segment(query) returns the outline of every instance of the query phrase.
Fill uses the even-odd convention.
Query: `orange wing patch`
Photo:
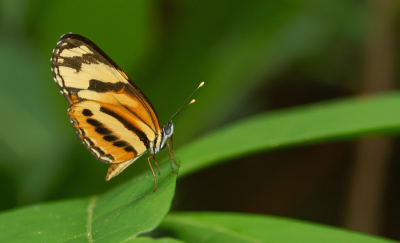
[[[81,101],[71,106],[68,114],[80,138],[89,150],[100,160],[107,163],[119,163],[134,159],[142,154],[148,149],[149,141],[143,129],[151,130],[140,121],[136,119],[127,109],[121,106],[117,106],[93,101]]]

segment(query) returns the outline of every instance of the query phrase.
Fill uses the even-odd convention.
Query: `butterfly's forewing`
[[[53,76],[61,91],[71,105],[68,114],[83,143],[98,159],[111,164],[107,176],[108,180],[119,173],[148,149],[150,141],[154,141],[156,137],[161,131],[157,115],[150,102],[139,89],[113,61],[98,47],[92,42],[86,38],[76,34],[67,34],[61,37],[55,48],[51,59]]]
[[[56,82],[64,95],[71,105],[82,100],[91,100],[109,104],[120,105],[131,111],[137,117],[157,134],[161,133],[161,130],[156,112],[150,102],[133,82],[127,76],[118,65],[109,58],[103,51],[87,38],[76,34],[67,34],[62,36],[54,49],[51,60],[53,73]]]

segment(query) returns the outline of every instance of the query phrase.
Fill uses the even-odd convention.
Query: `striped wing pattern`
[[[109,163],[120,163],[131,159],[140,155],[147,150],[148,145],[148,141],[145,134],[139,128],[141,124],[131,117],[130,113],[126,108],[98,102],[94,101],[83,101],[72,105],[68,113],[79,136],[88,149],[100,160]]]
[[[67,34],[61,37],[54,50],[51,60],[54,78],[64,96],[70,104],[68,114],[81,140],[92,153],[101,161],[112,164],[105,179],[110,179],[118,174],[159,140],[158,135],[162,133],[156,112],[150,102],[139,89],[115,63],[98,47],[85,37],[75,34]]]

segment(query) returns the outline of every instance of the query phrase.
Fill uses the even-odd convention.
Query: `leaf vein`
[[[87,233],[88,241],[89,243],[93,243],[92,235],[92,231],[93,213],[93,209],[95,206],[97,202],[98,196],[93,196],[89,201],[89,203],[87,209],[87,215],[88,213],[87,220],[87,226],[86,224],[87,229]]]

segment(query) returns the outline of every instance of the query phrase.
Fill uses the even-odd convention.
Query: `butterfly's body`
[[[62,36],[54,49],[51,60],[54,79],[60,88],[61,92],[70,104],[68,115],[83,143],[99,160],[111,164],[106,175],[106,181],[117,175],[147,151],[152,154],[149,159],[166,146],[171,139],[172,142],[173,128],[172,119],[161,128],[155,109],[147,98],[114,61],[105,54],[100,48],[87,38],[76,34],[69,33]]]

